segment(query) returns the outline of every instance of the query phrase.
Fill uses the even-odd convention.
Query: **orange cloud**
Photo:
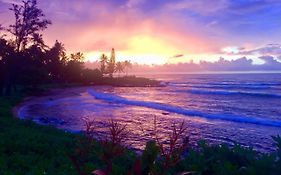
[[[219,43],[210,42],[210,40],[195,22],[189,19],[179,17],[172,13],[167,13],[168,8],[160,9],[155,9],[155,14],[146,15],[144,12],[139,10],[136,6],[144,2],[137,0],[131,0],[126,4],[122,6],[115,6],[106,1],[89,0],[73,1],[68,4],[66,0],[58,1],[42,1],[38,3],[43,9],[47,17],[53,21],[53,25],[48,28],[45,34],[47,44],[52,45],[56,39],[64,43],[68,53],[80,51],[84,52],[88,60],[94,60],[98,59],[100,53],[110,51],[113,47],[118,51],[120,59],[129,59],[134,62],[154,64],[162,64],[168,62],[168,58],[181,53],[185,55],[190,55],[206,53],[211,53],[220,48]],[[183,56],[180,61],[186,58]]]

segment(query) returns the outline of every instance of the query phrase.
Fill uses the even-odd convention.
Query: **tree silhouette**
[[[76,52],[78,53],[72,54],[70,55],[70,59],[67,63],[65,73],[65,79],[69,82],[75,82],[75,83],[80,81],[82,77],[83,63],[84,56],[83,55],[81,52]]]
[[[37,7],[37,0],[24,0],[21,5],[13,4],[10,10],[14,12],[15,19],[15,23],[11,25],[6,29],[10,34],[13,38],[8,42],[5,38],[6,34],[2,35],[1,33],[1,51],[2,49],[1,58],[1,68],[3,75],[1,75],[1,93],[5,88],[5,92],[8,96],[13,88],[16,89],[17,84],[27,84],[32,82],[37,83],[36,79],[38,80],[41,78],[34,78],[42,73],[43,73],[42,65],[44,56],[44,49],[47,48],[43,41],[42,36],[40,32],[47,28],[47,27],[51,22],[45,19],[42,10]],[[1,26],[1,31],[5,28]],[[28,76],[28,74],[33,76],[33,78]]]
[[[61,42],[56,41],[54,45],[51,49],[47,51],[46,56],[45,64],[46,64],[48,70],[48,74],[52,80],[57,81],[57,82],[62,80],[63,76],[63,70],[66,65],[67,59],[64,46]]]
[[[115,73],[115,52],[114,48],[112,48],[110,60],[109,59],[107,70],[109,74],[109,75],[112,79],[113,75],[114,71]]]
[[[41,49],[42,50],[46,50],[48,47],[45,43],[43,39],[41,34],[36,34],[38,33],[34,34],[32,39],[33,45],[35,45]]]
[[[7,77],[8,73],[8,67],[10,67],[9,62],[8,62],[10,59],[10,52],[13,51],[13,50],[6,40],[2,38],[0,40],[0,94],[1,96],[4,92],[4,89],[5,81]]]
[[[44,63],[46,55],[46,53],[39,47],[41,46],[33,45],[30,47],[21,52],[24,53],[18,58],[20,59],[16,61],[20,63],[24,62],[23,66],[18,70],[20,71],[16,77],[17,83],[27,88],[28,87],[32,86],[31,87],[35,88],[40,84],[47,80],[48,76],[48,73],[47,68]],[[18,52],[17,55],[19,54]]]
[[[106,66],[108,59],[108,57],[104,54],[102,54],[100,58],[100,65],[101,63],[100,70],[102,74],[105,74],[106,72]]]
[[[78,53],[72,54],[70,56],[71,61],[79,62],[83,62],[84,60],[84,58],[83,53],[79,52],[76,52]]]
[[[128,75],[128,71],[131,67],[132,69],[132,63],[130,61],[126,60],[124,63],[124,68],[126,71],[126,77]]]
[[[122,62],[118,62],[116,63],[115,72],[118,72],[119,74],[123,72],[124,72],[124,64]]]
[[[16,59],[17,59],[15,54],[13,45],[3,38],[1,38],[0,41],[0,74],[1,72],[0,79],[1,80],[0,87],[1,85],[0,90],[1,90],[0,94],[4,93],[4,89],[6,90],[5,94],[9,95],[11,91],[12,84],[13,82],[12,81],[16,74],[17,70],[14,70],[14,69],[16,65]]]
[[[28,90],[32,93],[38,88],[40,84],[59,83],[82,83],[86,84],[101,83],[103,74],[108,74],[112,79],[114,71],[120,73],[124,71],[125,66],[129,67],[129,62],[118,62],[116,65],[115,56],[115,52],[114,48],[112,49],[110,59],[105,55],[101,55],[100,60],[101,65],[100,70],[96,70],[84,69],[84,55],[80,52],[72,54],[68,57],[63,44],[57,40],[52,47],[47,46],[43,40],[41,32],[46,29],[51,22],[46,19],[41,9],[38,8],[36,0],[23,0],[21,4],[13,4],[10,10],[14,12],[15,19],[15,23],[7,28],[5,28],[0,24],[0,95],[6,94],[7,95],[18,89]]]
[[[16,51],[19,52],[25,49],[27,45],[31,43],[35,43],[39,41],[43,41],[42,36],[39,32],[45,30],[50,23],[51,25],[51,20],[44,19],[45,15],[44,15],[42,10],[37,7],[37,1],[35,0],[24,0],[22,5],[13,4],[13,7],[9,9],[14,12],[15,18],[15,24],[11,25],[10,26],[8,30],[15,38]]]
[[[5,34],[1,34],[1,32],[5,30],[5,29],[0,23],[0,39],[3,39],[4,38]]]
[[[82,79],[83,83],[89,85],[87,84],[99,83],[102,78],[102,74],[100,70],[98,69],[84,69],[82,72]]]

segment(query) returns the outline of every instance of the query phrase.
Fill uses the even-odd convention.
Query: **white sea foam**
[[[145,101],[131,100],[118,96],[112,94],[102,93],[96,91],[92,89],[88,89],[89,94],[97,99],[106,101],[116,103],[135,106],[139,106],[154,109],[166,111],[183,115],[191,117],[200,117],[210,119],[212,119],[230,121],[243,123],[247,123],[261,125],[272,126],[277,127],[281,127],[281,122],[275,120],[258,118],[242,116],[225,114],[211,114],[199,111],[185,109],[185,108],[169,105],[160,103]]]
[[[25,119],[27,115],[27,108],[30,106],[22,106],[18,109],[17,114],[18,118],[23,119]]]
[[[240,84],[222,83],[208,83],[204,84],[198,83],[169,83],[169,86],[180,87],[198,88],[199,89],[203,88],[212,89],[237,89],[254,90],[259,90],[276,89],[281,89],[281,85],[277,84]]]
[[[273,93],[254,92],[242,91],[231,91],[215,90],[206,90],[190,89],[188,90],[179,90],[176,92],[186,92],[194,94],[207,94],[224,95],[243,95],[259,97],[266,97],[277,98],[281,98],[281,94]]]

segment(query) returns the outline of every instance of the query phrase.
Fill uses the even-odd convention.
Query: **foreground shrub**
[[[84,137],[78,137],[78,143],[77,148],[75,153],[70,155],[69,156],[76,170],[79,175],[84,175],[93,173],[100,174],[126,174],[127,170],[132,168],[135,157],[135,154],[131,151],[129,151],[123,143],[127,137],[127,133],[126,126],[118,123],[111,119],[108,123],[108,135],[106,136],[101,140],[97,140],[98,136],[98,133],[96,129],[96,123],[93,121],[86,121],[85,124],[86,130],[85,128]]]
[[[155,118],[154,125],[154,136],[152,140],[147,143],[143,152],[139,155],[127,149],[126,142],[129,133],[126,128],[126,125],[122,125],[115,121],[111,120],[108,123],[108,136],[98,142],[95,138],[97,132],[95,122],[86,122],[86,126],[84,142],[80,142],[80,150],[74,159],[79,162],[78,167],[73,160],[77,171],[80,175],[93,174],[101,175],[106,174],[111,174],[148,175],[146,174],[155,175],[181,174],[216,175],[279,175],[281,171],[281,161],[280,156],[281,140],[280,136],[273,137],[277,149],[275,153],[260,153],[249,147],[244,147],[238,144],[231,147],[225,144],[217,145],[210,145],[204,141],[198,142],[198,146],[194,148],[190,147],[184,122],[180,123],[179,125],[173,124],[170,135],[166,137],[165,145],[162,138],[159,138]]]
[[[185,158],[181,163],[181,168],[187,170],[194,171],[198,174],[207,175],[213,175],[238,174],[244,175],[255,174],[271,174],[275,175],[280,174],[280,170],[278,170],[278,164],[277,157],[273,154],[258,153],[251,148],[247,148],[237,144],[230,148],[227,144],[217,145],[209,145],[204,141],[200,141],[198,144],[199,147],[195,149],[189,151],[188,155]]]

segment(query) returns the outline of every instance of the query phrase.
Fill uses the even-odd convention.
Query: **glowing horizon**
[[[161,1],[157,0],[153,1],[143,0],[122,0],[118,1],[110,0],[106,1],[94,0],[83,0],[79,1],[73,0],[48,0],[44,1],[38,1],[39,6],[53,23],[44,33],[44,37],[48,45],[53,45],[56,39],[64,43],[68,54],[78,52],[83,52],[87,61],[97,61],[102,53],[109,54],[111,48],[115,48],[117,55],[117,59],[121,61],[128,60],[141,64],[157,64],[189,62],[192,60],[196,63],[203,61],[214,61],[218,60],[222,57],[228,60],[233,60],[245,57],[253,59],[256,64],[263,63],[259,57],[266,56],[273,56],[275,60],[281,59],[281,35],[279,34],[281,29],[281,23],[278,17],[281,13],[278,9],[281,9],[281,1],[272,1],[262,0],[257,2],[253,1],[246,1],[216,0],[211,3],[206,0],[173,0]],[[0,0],[0,24],[7,26],[13,21],[13,14],[8,10],[12,3],[20,3],[22,0]]]

